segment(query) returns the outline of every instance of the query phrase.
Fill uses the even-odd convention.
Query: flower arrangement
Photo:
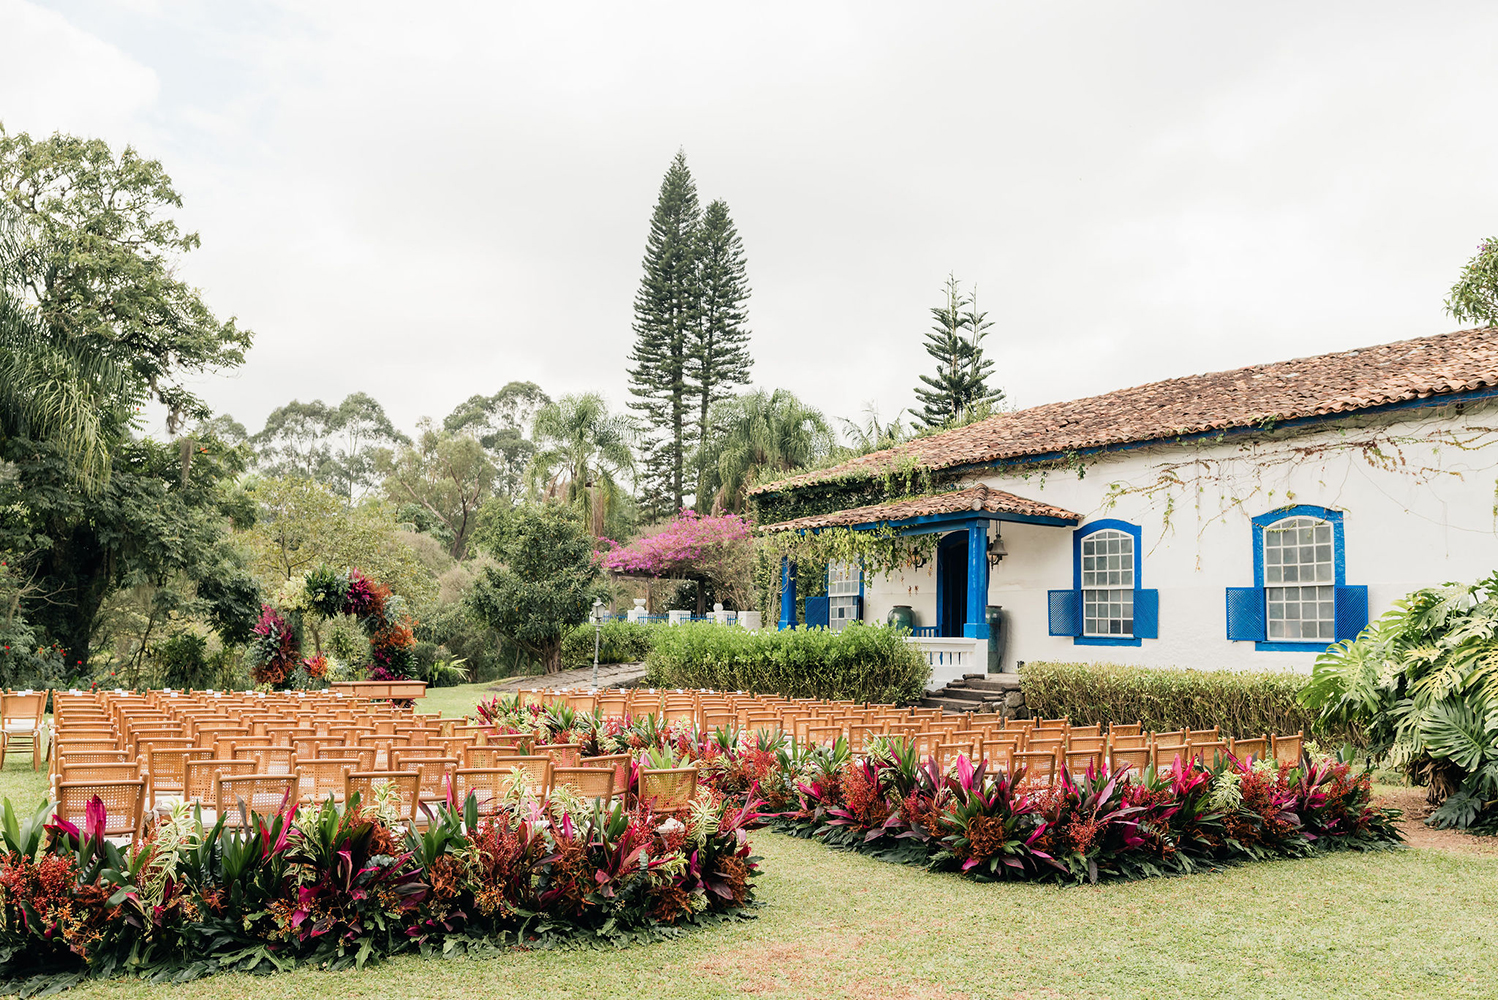
[[[330,618],[346,614],[356,617],[371,643],[367,677],[374,680],[397,680],[409,677],[414,667],[414,624],[402,599],[355,568],[344,574],[322,567],[287,581],[278,590],[274,605],[263,604],[261,618],[254,631],[247,657],[255,683],[277,687],[324,687],[332,675],[331,664],[321,651],[304,659],[301,654],[301,625],[304,614]]]

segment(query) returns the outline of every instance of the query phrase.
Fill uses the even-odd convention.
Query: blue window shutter
[[[1057,590],[1048,592],[1049,634],[1053,636],[1079,636],[1082,631],[1081,604],[1081,593],[1075,590]]]
[[[805,624],[809,627],[829,627],[829,598],[825,596],[820,597],[808,597],[805,601]]]
[[[1133,596],[1133,633],[1136,638],[1147,639],[1158,639],[1158,627],[1159,605],[1158,591],[1153,589],[1135,589]]]
[[[1254,587],[1233,587],[1226,590],[1226,605],[1227,639],[1237,641],[1266,641],[1266,611],[1264,589]]]
[[[1335,588],[1335,637],[1337,641],[1356,639],[1360,632],[1368,625],[1369,617],[1367,586],[1357,586],[1340,586]]]

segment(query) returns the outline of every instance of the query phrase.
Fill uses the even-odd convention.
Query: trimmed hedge
[[[923,653],[905,641],[905,633],[893,628],[852,623],[837,633],[823,628],[754,631],[705,623],[689,623],[658,629],[647,663],[646,683],[655,687],[708,689],[908,705],[920,700],[931,671]]]
[[[1020,669],[1021,686],[1030,714],[1048,718],[1068,717],[1077,725],[1142,722],[1146,730],[1208,729],[1217,726],[1232,738],[1250,738],[1269,733],[1281,735],[1312,731],[1318,716],[1299,705],[1297,697],[1310,678],[1305,675],[1287,672],[1212,670],[1143,667],[1095,663],[1026,662]],[[1363,744],[1362,733],[1345,727],[1325,734],[1333,742]]]
[[[666,626],[655,624],[644,624],[613,620],[603,624],[598,660],[602,664],[635,663],[644,661],[651,648],[653,635]],[[595,640],[595,626],[586,623],[575,627],[565,635],[562,645],[561,660],[563,668],[572,668],[592,665]]]

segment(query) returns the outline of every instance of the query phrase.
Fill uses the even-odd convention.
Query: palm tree
[[[71,463],[82,486],[92,491],[108,476],[112,446],[124,436],[135,399],[116,365],[54,333],[26,302],[19,281],[27,262],[20,237],[20,224],[13,209],[0,203],[0,438],[21,437],[52,442]]]
[[[755,484],[814,465],[832,450],[836,438],[820,411],[805,404],[789,391],[778,389],[771,392],[756,390],[723,402],[714,412],[713,422],[723,430],[709,444],[701,462],[702,476],[698,494],[700,506],[711,496],[713,510],[743,512],[748,489]]]
[[[586,511],[594,537],[602,536],[607,512],[615,509],[625,494],[618,479],[635,471],[633,444],[638,434],[629,418],[611,413],[604,398],[599,393],[568,394],[539,408],[534,419],[533,434],[538,450],[531,462],[529,477],[532,489],[549,499],[562,499]]]

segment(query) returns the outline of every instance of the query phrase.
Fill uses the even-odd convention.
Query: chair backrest
[[[1107,737],[1101,736],[1081,736],[1071,735],[1067,744],[1067,752],[1095,752],[1104,750],[1107,744]]]
[[[214,793],[215,809],[220,816],[228,816],[226,826],[238,825],[245,820],[240,814],[241,803],[247,813],[270,817],[282,811],[288,803],[295,803],[299,800],[300,778],[297,774],[270,775],[262,774],[231,775],[220,772],[214,776]]]
[[[1156,743],[1151,748],[1151,760],[1157,774],[1174,773],[1178,761],[1184,767],[1191,759],[1189,748],[1183,745],[1164,744]]]
[[[1110,733],[1109,737],[1110,745],[1115,749],[1123,750],[1142,749],[1147,750],[1150,744],[1150,736],[1143,734],[1134,735],[1122,734],[1115,735]]]
[[[9,735],[14,735],[21,732],[33,732],[40,727],[44,714],[48,693],[43,691],[0,693],[0,719]],[[10,727],[22,725],[30,726],[24,730]]]
[[[391,769],[399,771],[419,770],[423,775],[421,790],[422,798],[428,800],[445,797],[444,779],[459,767],[460,761],[456,758],[419,756],[407,756],[405,752],[397,751],[393,753],[394,759]]]
[[[1284,764],[1299,764],[1301,758],[1303,746],[1303,731],[1292,736],[1274,736],[1272,752],[1277,763]]]
[[[264,774],[291,774],[297,765],[297,757],[294,749],[288,746],[282,747],[264,745],[242,746],[233,743],[232,748],[231,759],[246,759],[256,762],[256,772]]]
[[[1078,737],[1096,737],[1102,735],[1102,729],[1101,725],[1092,725],[1083,727],[1073,726],[1068,728],[1069,735],[1074,739]]]
[[[210,758],[187,761],[184,766],[183,799],[211,805],[215,802],[215,791],[214,778],[221,773],[230,776],[250,775],[254,773],[254,762],[245,760],[223,760]]]
[[[615,770],[607,767],[594,768],[590,767],[557,767],[552,770],[552,787],[566,787],[581,797],[610,803],[615,795]]]
[[[1231,741],[1232,753],[1238,760],[1246,765],[1252,760],[1262,760],[1268,755],[1268,740],[1264,738],[1252,738]]]
[[[56,814],[83,829],[88,803],[97,796],[104,805],[105,813],[104,833],[106,837],[129,836],[133,842],[140,839],[146,791],[146,779],[141,777],[99,781],[73,782],[61,781],[54,784],[54,794],[57,801]]]
[[[1114,723],[1109,725],[1108,729],[1109,735],[1117,737],[1124,736],[1130,737],[1143,735],[1141,723],[1136,722],[1131,724]]]
[[[695,767],[664,769],[642,769],[641,776],[640,800],[656,811],[665,811],[683,808],[695,798],[698,772]]]
[[[375,771],[376,751],[374,747],[353,745],[351,746],[322,746],[317,752],[316,757],[321,758],[354,759],[359,763],[355,770],[366,771]]]
[[[1068,772],[1074,776],[1084,775],[1090,767],[1094,772],[1101,770],[1102,762],[1107,759],[1106,752],[1099,747],[1094,749],[1082,750],[1069,750],[1064,753],[1064,764]]]
[[[354,794],[359,795],[362,808],[372,809],[378,798],[377,789],[381,786],[393,787],[398,794],[398,819],[414,823],[421,798],[423,775],[420,771],[372,771],[346,773],[344,781],[344,802],[349,802]]]
[[[299,760],[297,768],[301,776],[300,793],[303,801],[320,802],[330,795],[340,799],[343,794],[346,773],[367,771],[360,760],[352,756],[346,757],[323,757],[307,760]]]
[[[982,744],[982,757],[988,761],[990,769],[999,768],[1008,769],[1011,765],[1012,756],[1016,749],[1016,742],[1012,740],[985,740]]]
[[[1224,758],[1229,752],[1229,745],[1224,741],[1204,741],[1191,743],[1190,753],[1193,760],[1199,761],[1206,767],[1213,767],[1219,758]]]
[[[1210,729],[1202,730],[1186,730],[1186,742],[1193,743],[1214,742],[1220,740],[1220,727],[1215,726]]]
[[[628,789],[633,757],[628,753],[616,754],[582,758],[581,766],[587,768],[609,768],[615,773],[614,790],[621,795]]]
[[[1109,753],[1110,770],[1116,773],[1123,770],[1126,766],[1141,774],[1151,763],[1151,750],[1147,747],[1140,747],[1122,748],[1116,747]]]
[[[146,767],[150,775],[154,791],[181,791],[185,789],[186,766],[189,761],[211,759],[211,752],[204,749],[188,747],[163,747],[153,746],[148,748],[145,754]]]
[[[583,751],[581,745],[574,743],[570,744],[537,744],[534,749],[536,755],[543,755],[551,759],[554,767],[579,767]]]
[[[141,776],[141,767],[139,761],[88,763],[64,762],[54,780],[72,783],[106,782],[135,779]]]

